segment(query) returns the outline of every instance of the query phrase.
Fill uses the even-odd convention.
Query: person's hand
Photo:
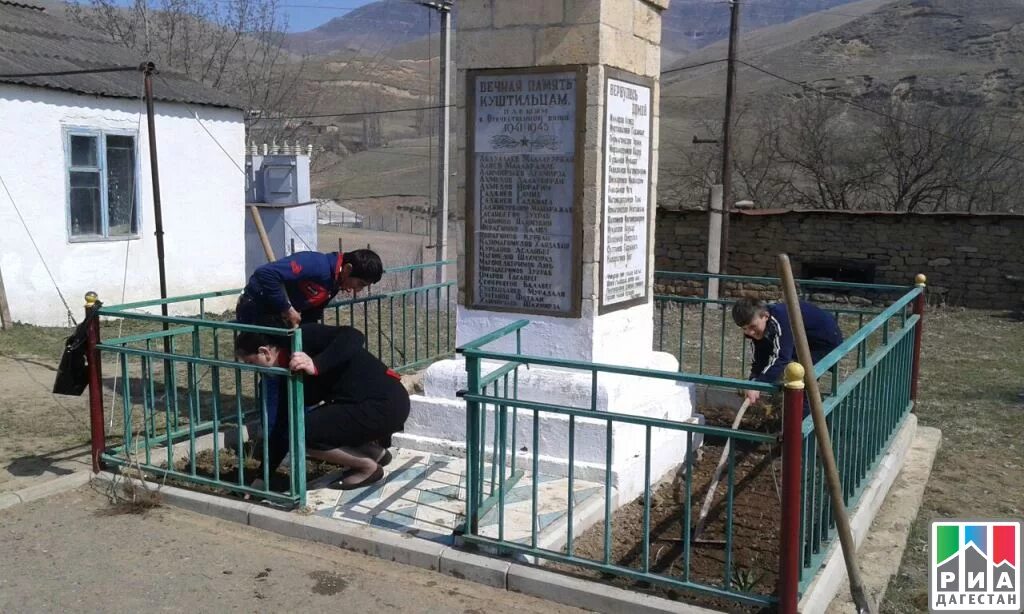
[[[745,398],[749,405],[753,405],[757,403],[761,395],[760,391],[754,390],[745,390]]]
[[[303,352],[297,352],[292,355],[289,364],[289,369],[293,372],[302,372],[311,375],[316,375],[317,370],[311,357]]]
[[[284,321],[291,328],[297,328],[301,323],[301,315],[295,308],[291,306],[281,314]]]

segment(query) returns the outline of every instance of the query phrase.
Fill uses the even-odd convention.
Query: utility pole
[[[734,197],[732,193],[732,160],[731,156],[732,140],[732,118],[734,102],[735,82],[735,70],[738,42],[740,16],[739,12],[740,4],[739,0],[729,0],[730,6],[730,30],[728,51],[725,113],[723,125],[721,182],[722,186],[722,227],[719,264],[720,272],[724,274],[728,272],[728,262],[730,219]]]
[[[447,259],[449,202],[450,160],[450,125],[451,93],[449,69],[451,62],[451,16],[452,0],[418,1],[421,5],[437,11],[440,18],[440,43],[439,132],[438,147],[439,151],[436,234],[435,244],[436,252],[436,261],[441,262]],[[437,266],[435,283],[444,283],[446,279],[446,268],[443,264]]]

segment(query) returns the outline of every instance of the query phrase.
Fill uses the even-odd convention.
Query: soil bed
[[[739,442],[735,452],[735,483],[731,586],[751,593],[774,594],[778,559],[778,536],[780,520],[781,446],[756,445]],[[685,475],[653,487],[651,497],[649,555],[650,572],[679,580],[683,578],[683,546],[685,502]],[[699,542],[691,542],[690,581],[721,588],[725,578],[726,490],[727,468],[723,473]],[[642,571],[643,501],[642,496],[622,507],[613,515],[611,561],[618,565]],[[757,612],[770,610],[743,606],[734,601],[707,596],[558,564],[556,568],[591,578],[600,578],[615,585],[728,612]],[[690,506],[691,522],[695,526],[705,496],[722,453],[724,441],[709,440],[698,453],[693,469]],[[604,557],[604,523],[599,523],[574,540],[574,555],[599,561]],[[768,416],[759,408],[748,411],[740,427],[744,430],[775,433],[780,427],[778,413]],[[708,424],[729,427],[734,418],[736,409],[703,408]]]

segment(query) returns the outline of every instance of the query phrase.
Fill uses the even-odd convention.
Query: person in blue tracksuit
[[[237,302],[236,319],[239,323],[275,327],[294,328],[304,324],[317,323],[322,319],[324,306],[342,290],[354,294],[379,281],[383,274],[383,266],[379,255],[367,248],[353,251],[325,253],[309,251],[297,252],[287,257],[262,265],[254,271]],[[267,401],[268,428],[272,430],[277,421],[278,398],[281,385],[280,377],[263,377],[261,386],[262,394]]]
[[[750,339],[753,350],[753,358],[748,380],[774,384],[781,380],[786,366],[791,362],[798,360],[794,339],[785,303],[768,304],[758,299],[743,298],[733,305],[732,314],[734,322],[743,329],[744,336]],[[815,364],[842,343],[843,336],[836,320],[832,315],[812,304],[801,300],[800,307],[812,357]],[[758,391],[748,390],[744,394],[751,404],[756,403],[761,395]]]
[[[349,252],[324,253],[308,251],[295,253],[289,256],[261,266],[254,271],[237,303],[236,320],[242,323],[293,328],[305,323],[312,323],[321,320],[325,305],[340,291],[356,293],[380,280],[383,273],[383,266],[380,258],[373,250],[362,249]]]

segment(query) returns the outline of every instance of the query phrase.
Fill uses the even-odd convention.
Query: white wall
[[[121,302],[127,250],[127,281],[124,302],[160,298],[148,137],[144,105],[142,101],[81,95],[53,90],[0,84],[0,173],[76,318],[80,319],[84,294],[93,289],[108,306]],[[224,153],[198,123],[185,104],[156,103],[156,125],[168,294],[172,296],[244,286],[244,173],[244,126],[241,111],[189,104],[231,157]],[[67,233],[63,128],[67,126],[137,131],[141,189],[139,238],[131,240],[70,243]],[[0,188],[0,266],[13,320],[40,325],[64,325],[67,321],[66,312],[6,193]],[[210,303],[207,309],[218,311],[233,307],[233,298]],[[184,310],[195,311],[195,303]]]

